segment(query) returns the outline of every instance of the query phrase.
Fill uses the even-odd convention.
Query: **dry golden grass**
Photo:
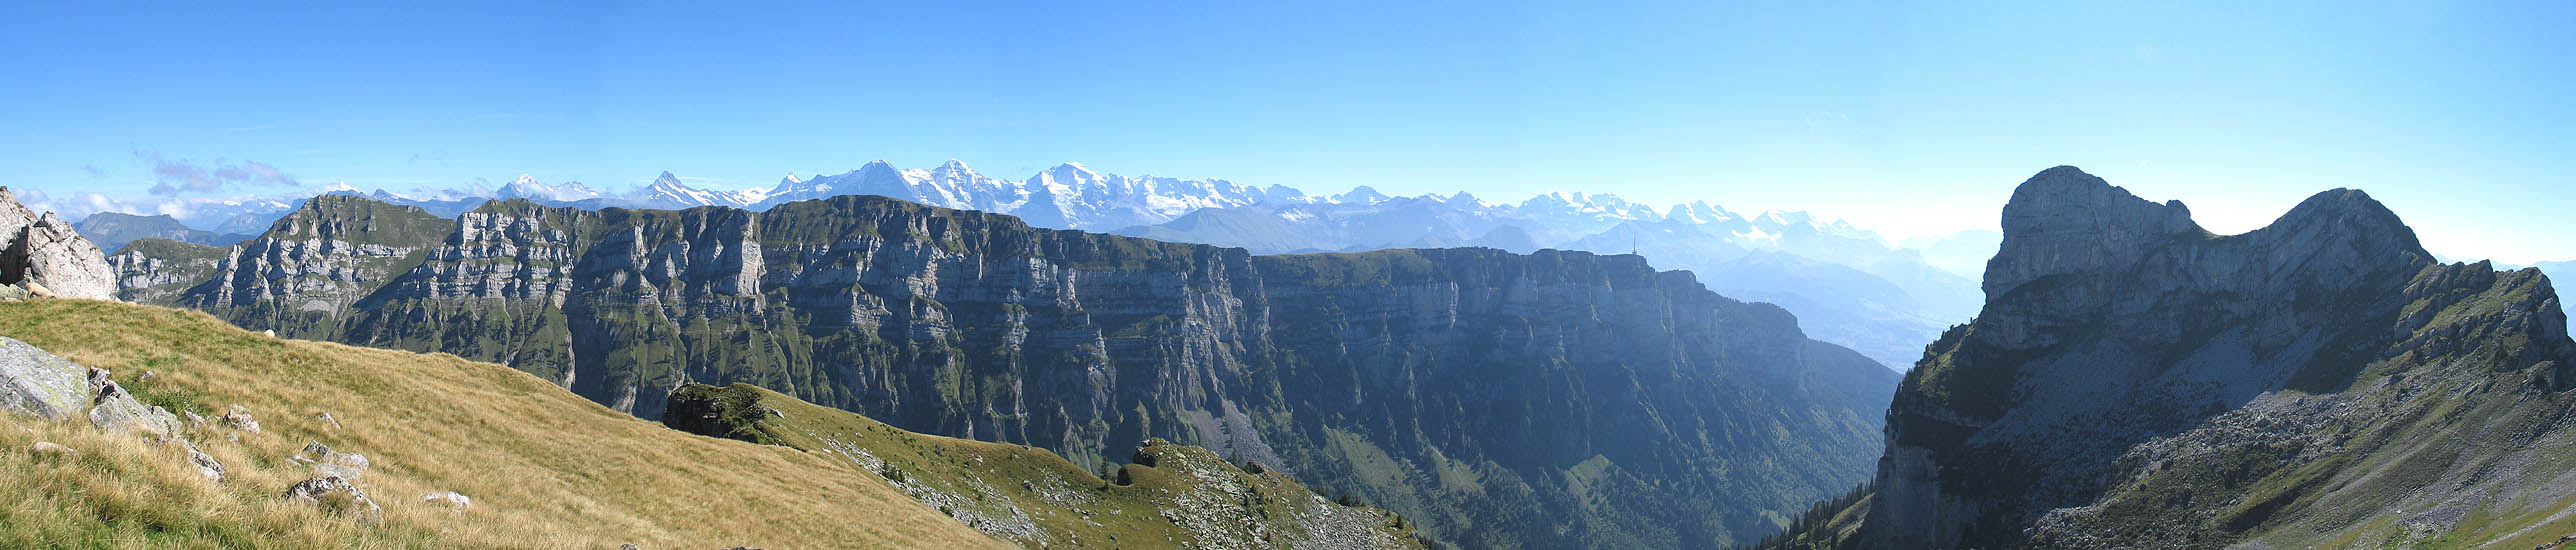
[[[42,300],[0,304],[0,333],[129,380],[143,368],[159,372],[154,387],[193,393],[194,402],[217,411],[237,403],[254,412],[265,431],[251,434],[216,426],[192,427],[192,438],[230,470],[222,484],[199,478],[180,450],[131,435],[101,433],[80,422],[49,422],[13,414],[0,421],[0,547],[456,547],[611,548],[630,542],[645,548],[747,546],[777,548],[1008,548],[896,492],[873,475],[794,449],[689,435],[607,409],[523,372],[455,357],[266,338],[196,312],[106,302]],[[373,463],[357,484],[384,508],[384,520],[366,525],[286,502],[279,495],[310,472],[285,460],[309,440],[368,456]],[[472,510],[460,514],[419,501],[427,493],[453,490],[474,498]],[[81,450],[75,457],[37,456],[27,446],[41,439]],[[345,428],[335,430],[316,417],[328,412]]]

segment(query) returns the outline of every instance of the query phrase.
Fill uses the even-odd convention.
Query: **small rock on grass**
[[[370,522],[381,518],[381,508],[371,501],[365,493],[348,480],[337,476],[323,476],[309,479],[290,487],[285,496],[288,500],[336,508],[336,513],[365,522]]]
[[[29,446],[29,452],[40,457],[48,456],[63,457],[77,456],[79,451],[63,445],[46,441],[36,441]]]
[[[310,465],[317,475],[346,478],[352,480],[358,479],[370,465],[370,461],[361,454],[337,452],[318,442],[309,442],[307,446],[288,459],[293,462]]]
[[[457,512],[464,512],[472,506],[472,498],[453,491],[425,494],[421,500],[426,503],[448,507]]]
[[[191,462],[208,481],[221,482],[225,479],[226,469],[220,462],[204,452],[191,441],[183,438],[174,438],[174,442],[182,447]]]
[[[237,430],[251,432],[261,432],[260,426],[247,408],[236,403],[230,407],[228,412],[219,418]]]

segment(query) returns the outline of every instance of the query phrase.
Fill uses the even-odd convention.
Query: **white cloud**
[[[147,190],[151,194],[169,196],[192,193],[209,193],[220,192],[231,186],[250,185],[297,187],[303,185],[275,166],[257,161],[242,161],[237,164],[220,158],[212,166],[202,165],[190,160],[168,158],[157,151],[137,149],[133,153],[150,164],[155,184]]]

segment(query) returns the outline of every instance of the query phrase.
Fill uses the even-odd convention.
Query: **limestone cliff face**
[[[172,298],[164,289],[184,283],[168,283],[193,272],[204,251],[173,243],[118,256],[120,282],[128,284],[121,292],[136,300],[206,310],[242,326],[326,339],[337,335],[339,320],[355,302],[419,261],[420,252],[445,232],[446,221],[416,207],[396,206],[351,196],[325,195],[311,199],[273,224],[266,234],[215,253],[213,270]]]
[[[278,327],[282,334],[319,334],[353,344],[448,352],[517,366],[620,410],[653,418],[677,384],[748,382],[922,432],[1041,446],[1087,464],[1157,436],[1284,468],[1301,479],[1404,512],[1452,540],[1484,545],[1585,546],[1709,545],[1747,540],[1773,528],[1773,517],[1865,478],[1891,373],[1851,351],[1806,339],[1785,311],[1710,294],[1687,272],[1658,273],[1634,256],[1462,249],[1289,256],[1030,227],[1008,216],[929,208],[884,198],[853,196],[785,204],[761,213],[726,208],[588,211],[500,201],[464,215],[408,269],[359,294],[324,325]],[[257,316],[227,317],[260,329]]]
[[[116,278],[117,299],[130,302],[164,305],[174,305],[185,292],[210,278],[240,251],[237,247],[208,245],[155,238],[147,238],[130,242],[119,253],[105,258]]]
[[[2555,502],[2571,490],[2539,482],[2570,470],[2541,459],[2549,446],[2575,444],[2563,419],[2576,405],[2563,390],[2576,356],[2553,292],[2536,270],[2496,273],[2488,263],[2438,265],[2393,213],[2358,190],[2318,193],[2266,228],[2233,237],[2200,231],[2180,203],[2151,203],[2070,167],[2058,167],[2024,182],[2004,211],[2005,241],[1986,274],[1987,306],[1977,319],[1945,334],[1900,386],[1887,417],[1885,452],[1856,546],[1882,548],[2029,547],[2205,547],[2241,543],[2285,547],[2416,540],[2453,530],[2487,528],[2459,523],[2466,512]],[[2404,532],[2332,543],[2330,535],[2374,529]]]
[[[98,247],[80,236],[71,223],[63,221],[50,212],[39,214],[26,209],[6,187],[0,187],[0,284],[23,285],[34,283],[57,297],[106,300],[115,298],[116,279]]]

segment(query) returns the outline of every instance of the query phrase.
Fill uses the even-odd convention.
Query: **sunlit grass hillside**
[[[692,435],[618,413],[509,367],[457,358],[270,338],[195,312],[108,302],[40,300],[0,304],[0,332],[84,365],[112,370],[123,384],[147,402],[206,415],[240,404],[255,415],[263,431],[240,431],[213,422],[188,428],[189,436],[229,469],[221,483],[200,478],[179,449],[134,436],[101,433],[84,422],[49,422],[25,415],[0,416],[0,547],[129,547],[328,548],[441,547],[612,548],[631,542],[645,549],[747,546],[775,548],[982,548],[1010,546],[968,528],[835,457],[788,448]],[[383,520],[364,524],[280,499],[288,486],[312,476],[305,467],[285,460],[310,441],[373,459],[357,485],[383,507]],[[473,498],[473,507],[461,513],[421,501],[424,494],[452,490]],[[80,452],[73,457],[29,452],[34,441],[58,442]],[[152,381],[136,380],[145,369],[158,374]],[[326,412],[338,421],[337,429],[318,417]]]
[[[695,431],[788,446],[830,456],[879,475],[944,514],[1029,548],[1093,547],[1122,548],[1398,548],[1423,546],[1408,522],[1396,514],[1349,499],[1327,499],[1273,468],[1249,463],[1238,465],[1203,448],[1154,440],[1143,442],[1131,460],[1103,478],[1044,449],[1014,444],[974,441],[908,432],[853,413],[809,403],[749,384],[721,387],[690,385],[675,393],[665,421]]]

